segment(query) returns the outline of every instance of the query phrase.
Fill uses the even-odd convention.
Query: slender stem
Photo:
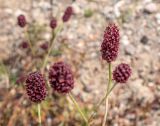
[[[51,18],[53,15],[53,0],[50,0],[51,9],[50,14]]]
[[[109,81],[107,87],[107,92],[109,92],[111,86],[112,76],[111,67],[111,63],[109,63]],[[105,113],[102,126],[105,126],[106,122],[106,120],[108,112],[108,98],[107,96],[106,100]]]
[[[102,126],[105,126],[106,122],[106,120],[108,112],[108,101],[109,101],[108,97],[107,97],[105,105],[105,114],[103,120]]]
[[[25,33],[27,40],[28,43],[31,50],[33,57],[35,54],[34,50],[32,46],[32,45],[29,34],[28,35],[27,26],[25,29]]]
[[[78,104],[75,99],[72,95],[73,94],[69,93],[69,97],[74,104],[76,108],[80,114],[81,116],[84,120],[87,125],[88,126],[89,126],[88,121],[86,117]]]
[[[50,47],[43,61],[42,67],[42,71],[44,71],[47,61],[52,50],[53,45],[56,39],[55,39],[58,34],[62,29],[63,28],[63,24],[58,27],[56,32],[52,31],[52,36],[50,42]]]
[[[7,75],[5,76],[7,81],[6,84],[7,90],[8,90],[10,85],[9,84],[9,78],[11,73],[9,71],[3,62],[0,60],[0,67],[1,71],[5,74],[3,75]]]
[[[116,85],[115,83],[110,90],[111,91],[107,92],[98,105],[98,109],[102,103],[103,105],[103,103],[109,95]]]
[[[114,88],[116,85],[115,83],[110,90],[108,91],[110,92],[106,92],[105,96],[104,96],[94,109],[94,111],[91,115],[89,119],[89,121],[90,123],[92,119],[96,114],[96,113],[99,108],[104,102],[108,96]]]
[[[109,81],[107,89],[107,93],[109,91],[112,83],[112,76],[111,63],[109,63]]]
[[[1,69],[4,74],[9,75],[9,71],[2,61],[0,59],[0,65]]]
[[[41,107],[39,102],[37,106],[38,112],[38,118],[39,126],[42,126],[41,121]]]

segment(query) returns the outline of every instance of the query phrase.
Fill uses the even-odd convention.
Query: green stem
[[[27,40],[28,43],[31,50],[33,57],[35,54],[35,52],[32,46],[32,45],[29,34],[27,30],[27,26],[25,29],[25,33]]]
[[[111,92],[114,88],[116,85],[115,83],[110,90],[111,91],[108,91],[99,103],[97,107],[96,106],[97,110],[99,108],[102,103],[103,105],[103,103]]]
[[[111,63],[109,63],[109,79],[107,87],[107,94],[109,92],[112,82],[111,83],[112,79],[112,75],[111,68]],[[106,122],[106,120],[108,112],[108,98],[107,96],[106,100],[105,113],[102,126],[105,126]]]
[[[89,119],[89,121],[90,123],[92,119],[96,114],[97,110],[99,110],[99,108],[104,102],[108,96],[114,88],[116,85],[115,83],[109,91],[108,93],[107,91],[105,95],[94,109],[94,111],[91,115]]]
[[[39,102],[37,106],[38,112],[38,120],[39,126],[42,126],[41,121],[41,107]]]
[[[0,68],[3,73],[7,75],[9,75],[9,71],[2,61],[0,59]]]
[[[107,93],[109,91],[112,84],[112,76],[111,63],[109,63],[109,80],[107,89]]]
[[[42,71],[44,71],[47,61],[52,50],[53,45],[56,39],[55,39],[58,34],[62,29],[63,28],[63,24],[61,25],[57,28],[56,32],[52,31],[52,36],[50,42],[50,47],[43,61],[42,66]]]
[[[88,121],[86,117],[83,112],[74,98],[71,93],[69,93],[69,97],[74,104],[76,108],[80,114],[81,116],[84,120],[87,125],[88,126],[89,126]]]

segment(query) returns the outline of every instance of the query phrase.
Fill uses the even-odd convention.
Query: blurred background
[[[24,75],[34,70],[33,66],[41,61],[46,52],[39,46],[45,42],[48,42],[51,36],[51,31],[49,24],[51,18],[56,17],[59,23],[67,6],[72,6],[74,10],[74,14],[68,22],[64,26],[62,32],[58,35],[47,65],[47,70],[51,64],[58,60],[63,60],[71,64],[75,78],[75,87],[72,91],[78,102],[88,116],[93,107],[105,93],[108,77],[107,73],[108,69],[107,63],[101,59],[100,51],[100,47],[103,37],[104,30],[108,23],[114,21],[119,28],[121,37],[120,42],[120,51],[118,59],[113,64],[113,70],[116,65],[122,62],[130,64],[133,72],[132,76],[126,85],[118,85],[111,94],[109,98],[109,112],[107,120],[107,126],[160,126],[160,0],[24,0],[0,0],[0,126],[37,126],[37,114],[36,105],[30,102],[26,95],[24,85],[23,83],[17,83],[17,80]],[[59,95],[53,92],[42,104],[42,120],[44,126],[83,126],[83,122],[79,114],[65,95]],[[29,30],[32,42],[36,50],[37,55],[36,57],[32,57],[28,48],[24,49],[21,45],[22,42],[26,40],[24,32],[25,30],[17,25],[17,18],[20,14],[24,14],[28,23],[32,26]],[[104,113],[104,106],[103,104],[94,120],[94,126],[100,126]]]

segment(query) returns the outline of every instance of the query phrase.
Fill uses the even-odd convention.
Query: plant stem
[[[107,87],[107,94],[109,92],[111,85],[112,81],[111,83],[112,79],[112,75],[111,68],[111,63],[109,63],[109,81]],[[106,100],[105,113],[102,126],[105,126],[106,122],[106,120],[108,112],[108,98],[107,96]]]
[[[38,112],[38,120],[39,126],[42,126],[41,121],[41,107],[39,102],[37,106]]]
[[[2,61],[0,59],[0,69],[4,74],[9,75],[9,71]]]
[[[101,105],[102,103],[103,105],[103,103],[111,92],[114,88],[116,85],[115,83],[110,90],[108,91],[110,92],[106,92],[105,96],[104,96],[94,109],[94,111],[91,115],[89,119],[89,122],[91,122],[92,118],[95,116],[97,111]]]
[[[111,63],[109,63],[109,79],[107,87],[107,93],[109,91],[112,84],[112,76]]]
[[[115,83],[110,90],[110,91],[107,92],[103,98],[98,105],[98,109],[102,103],[103,105],[103,103],[109,95],[116,85]]]
[[[88,126],[89,126],[88,121],[86,117],[81,109],[75,99],[72,95],[73,94],[69,93],[69,97],[74,104],[76,108],[80,114],[81,116],[84,120],[87,125]]]
[[[10,77],[10,74],[11,74],[8,69],[7,66],[2,62],[2,60],[0,60],[0,72],[2,72],[5,76],[6,77],[6,87],[7,87],[7,91],[9,89],[10,85],[9,85],[9,77]],[[1,73],[0,74],[1,74]]]
[[[27,26],[25,29],[25,33],[27,40],[28,43],[31,50],[33,57],[35,54],[34,50],[32,46],[32,45],[29,34],[28,35]]]
[[[107,97],[105,105],[105,114],[103,120],[102,126],[105,126],[106,122],[106,120],[108,112],[108,97]]]
[[[63,24],[62,24],[57,28],[56,32],[52,31],[52,36],[50,42],[50,47],[43,61],[42,67],[42,71],[44,71],[47,61],[52,50],[53,45],[56,39],[55,39],[58,33],[62,30],[63,26]]]

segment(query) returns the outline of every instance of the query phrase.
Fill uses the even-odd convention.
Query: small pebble
[[[148,37],[144,35],[144,37],[143,35],[140,41],[142,44],[147,44],[149,39],[148,38]]]
[[[144,13],[151,14],[151,13],[155,13],[157,10],[158,9],[156,4],[154,3],[150,3],[146,5],[144,9]]]

